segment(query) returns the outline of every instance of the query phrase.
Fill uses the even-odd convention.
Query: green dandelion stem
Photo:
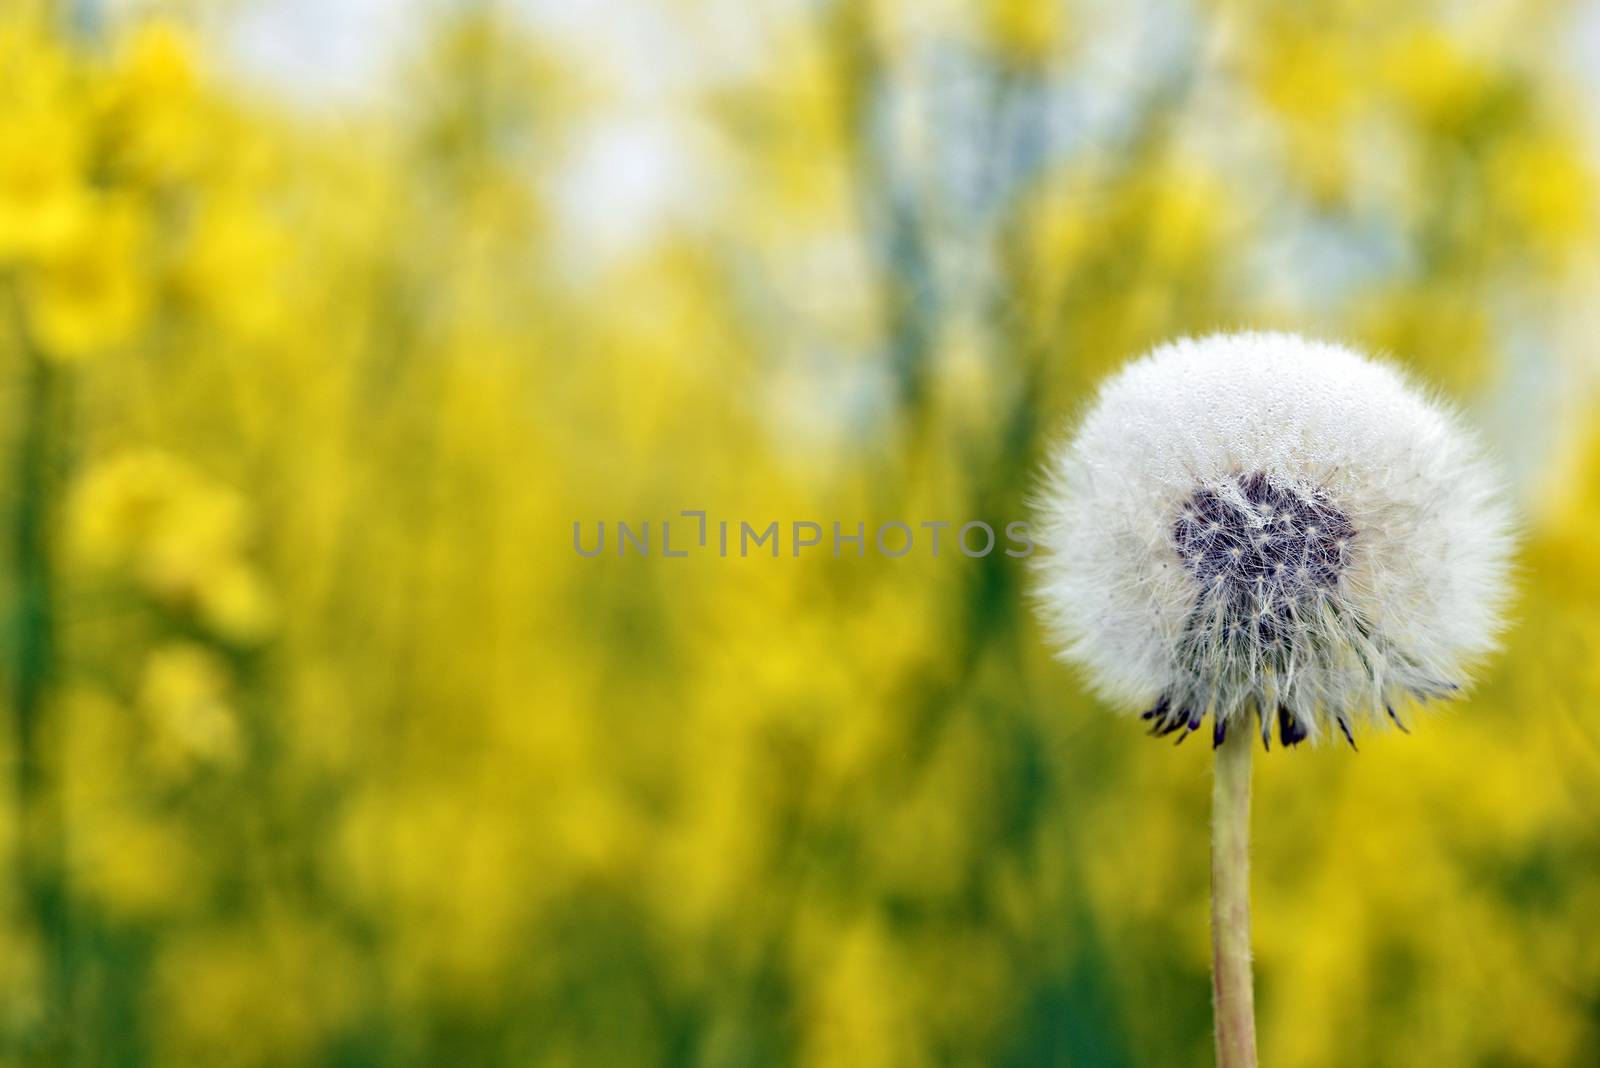
[[[1253,732],[1241,726],[1228,734],[1216,749],[1212,821],[1212,920],[1214,1024],[1218,1068],[1256,1068],[1256,1054],[1250,933],[1249,878],[1250,785]]]

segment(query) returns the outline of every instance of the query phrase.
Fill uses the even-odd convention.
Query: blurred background
[[[579,556],[571,530],[706,511],[716,522],[1023,519],[1042,451],[1110,368],[1171,335],[1252,324],[1299,330],[1388,353],[1469,413],[1506,463],[1525,523],[1515,627],[1472,697],[1346,748],[1258,757],[1254,911],[1262,1062],[1290,1066],[1560,1066],[1600,1064],[1600,281],[1596,219],[1600,6],[1559,2],[895,0],[166,3],[7,0],[0,28],[0,1065],[1168,1066],[1210,1064],[1205,745],[1162,745],[1097,704],[1047,650],[1027,608],[1025,561],[934,556]]]

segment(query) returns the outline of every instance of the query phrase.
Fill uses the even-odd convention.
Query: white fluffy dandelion
[[[1210,714],[1215,742],[1257,713],[1264,741],[1275,722],[1284,744],[1319,738],[1336,726],[1348,739],[1360,719],[1398,718],[1393,706],[1405,698],[1442,698],[1463,686],[1471,664],[1493,645],[1506,583],[1510,515],[1498,481],[1460,421],[1391,369],[1341,347],[1284,334],[1246,333],[1172,342],[1131,363],[1106,383],[1079,430],[1053,457],[1042,502],[1040,601],[1067,659],[1080,663],[1103,695],[1117,704],[1142,708],[1156,733],[1196,730]]]
[[[1354,746],[1353,724],[1398,718],[1396,702],[1446,696],[1463,687],[1471,664],[1493,646],[1505,593],[1512,521],[1499,482],[1459,420],[1388,367],[1338,346],[1281,334],[1247,333],[1172,342],[1135,361],[1106,383],[1077,433],[1052,458],[1042,509],[1039,601],[1066,658],[1081,664],[1106,698],[1143,711],[1153,733],[1188,735],[1211,717],[1216,758],[1212,818],[1212,931],[1216,1050],[1219,1068],[1254,1068],[1255,1056],[1248,881],[1251,725],[1268,745],[1273,725],[1287,746],[1337,730]]]

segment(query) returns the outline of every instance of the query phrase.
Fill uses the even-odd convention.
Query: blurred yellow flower
[[[984,27],[990,42],[1005,59],[1021,66],[1031,66],[1045,61],[1060,42],[1061,22],[1065,5],[1055,0],[984,0],[982,7]]]
[[[203,1064],[220,1068],[250,1068],[303,1063],[326,1037],[347,1021],[360,1004],[355,958],[337,933],[312,920],[275,911],[255,920],[188,930],[167,940],[160,949],[153,983],[145,996],[156,1013],[162,1046],[172,1063]]]
[[[1331,128],[1350,114],[1365,86],[1347,41],[1312,24],[1291,24],[1280,27],[1257,55],[1256,80],[1264,99],[1277,110],[1298,122]]]
[[[1382,86],[1393,93],[1412,117],[1453,134],[1472,116],[1492,87],[1490,72],[1482,62],[1465,52],[1457,42],[1436,28],[1428,26],[1400,35],[1385,45],[1380,64]]]
[[[1351,313],[1352,322],[1375,350],[1387,353],[1401,353],[1426,372],[1430,380],[1461,392],[1482,379],[1491,356],[1492,337],[1490,320],[1480,301],[1457,286],[1448,284],[1420,291],[1400,289],[1374,294],[1358,303]]]
[[[1541,254],[1558,257],[1580,248],[1595,244],[1595,172],[1576,141],[1546,131],[1531,131],[1513,136],[1496,145],[1487,164],[1487,187],[1491,203],[1503,217],[1511,238],[1523,241]]]
[[[200,618],[212,632],[238,644],[245,645],[257,643],[269,635],[276,623],[275,602],[259,573],[247,564],[238,561],[222,565],[200,584],[197,595]]]
[[[74,545],[85,561],[96,567],[107,568],[126,564],[160,522],[173,497],[183,492],[191,477],[185,465],[174,457],[156,449],[122,453],[93,465],[79,480],[73,497],[70,526]]]
[[[59,44],[38,30],[32,19],[0,19],[0,267],[12,258],[48,252],[75,230],[83,210],[85,170],[93,132],[82,109],[75,68]]]
[[[137,813],[127,807],[85,813],[79,824],[85,830],[72,841],[74,883],[111,915],[121,919],[146,919],[192,900],[197,863],[190,845],[184,839],[181,829],[159,815]]]
[[[894,942],[871,920],[847,921],[843,930],[807,950],[820,954],[818,960],[806,962],[803,972],[811,978],[811,989],[807,991],[806,1028],[809,1040],[799,1061],[808,1068],[911,1068],[926,1063],[916,1036],[916,1018],[909,994],[912,978],[897,955]]]
[[[100,91],[99,106],[109,137],[112,160],[137,180],[154,184],[167,183],[193,175],[216,132],[208,130],[199,109],[208,101],[201,95],[192,42],[187,32],[171,22],[153,21],[145,24],[119,42],[121,46]]]
[[[136,205],[124,199],[99,199],[92,211],[79,218],[69,238],[57,245],[27,277],[26,291],[30,324],[46,356],[65,361],[78,360],[131,340],[147,314],[149,302],[148,281],[138,265],[147,252],[145,220]]]
[[[194,642],[178,642],[159,647],[149,654],[139,686],[139,704],[149,728],[148,743],[154,762],[170,774],[185,774],[199,767],[229,766],[239,758],[241,744],[236,713],[231,702],[231,683],[227,667],[213,652]]]
[[[89,198],[83,182],[83,127],[64,112],[8,107],[0,94],[0,263],[15,258],[54,254],[85,229]]]
[[[137,450],[117,454],[91,467],[81,478],[72,497],[70,516],[72,544],[82,560],[100,571],[118,571],[162,604],[192,613],[216,635],[244,644],[259,640],[271,629],[275,615],[273,599],[248,557],[252,520],[249,504],[240,494],[200,474],[178,458],[158,450]]]
[[[282,322],[287,309],[282,289],[293,246],[290,235],[273,221],[269,207],[250,201],[248,192],[223,189],[208,197],[197,209],[193,223],[176,256],[172,271],[173,290],[180,299],[211,314],[220,326],[245,338],[260,338]]]
[[[108,915],[119,920],[146,921],[192,904],[202,893],[202,868],[194,848],[191,825],[177,818],[163,805],[150,803],[148,788],[154,781],[170,782],[164,769],[155,777],[145,756],[149,748],[144,719],[96,689],[81,687],[64,696],[61,706],[66,772],[62,800],[74,832],[66,843],[72,885]]]

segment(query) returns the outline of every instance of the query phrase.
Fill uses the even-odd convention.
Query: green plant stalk
[[[1242,725],[1236,725],[1215,751],[1212,823],[1212,930],[1215,1045],[1217,1068],[1253,1068],[1257,1065],[1250,935],[1249,879],[1250,783],[1253,732]]]
[[[16,332],[22,363],[21,410],[16,414],[20,429],[12,474],[16,493],[11,529],[14,594],[10,624],[11,694],[16,748],[14,779],[18,832],[15,863],[19,887],[44,953],[46,1018],[26,1049],[42,1063],[60,1062],[70,1038],[74,981],[66,876],[63,820],[52,767],[43,750],[48,738],[45,728],[56,664],[56,637],[51,540],[54,511],[53,486],[58,457],[62,398],[58,371],[30,339],[18,295],[13,286]]]

